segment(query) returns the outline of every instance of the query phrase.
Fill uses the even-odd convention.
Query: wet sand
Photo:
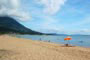
[[[63,47],[62,45],[45,42],[37,41],[28,40],[21,38],[12,37],[7,35],[2,35],[4,36],[0,36],[0,60],[90,60],[90,48],[76,47]]]

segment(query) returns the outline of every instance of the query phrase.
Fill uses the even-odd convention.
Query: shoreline
[[[58,45],[65,45],[65,43],[57,43],[57,42],[52,42],[50,40],[47,40],[48,41],[42,40],[41,38],[40,40],[33,40],[33,41],[46,42],[46,43],[58,44]],[[76,44],[70,44],[71,46],[83,47],[83,48],[90,48],[90,46],[84,46],[84,45],[76,45]],[[22,37],[16,37],[16,35],[13,35],[12,37],[20,38],[20,39],[30,40],[30,38],[22,38]],[[11,35],[10,35],[11,36]]]
[[[38,41],[35,40],[35,41],[27,39],[13,37],[8,35],[1,35],[0,38],[0,60],[90,60],[90,48],[86,48],[77,46],[73,47],[63,47],[62,44],[58,44],[46,42]]]

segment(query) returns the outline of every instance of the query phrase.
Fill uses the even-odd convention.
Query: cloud
[[[76,26],[83,26],[89,24],[90,24],[90,16],[85,16],[87,17],[82,18],[82,20],[76,22],[76,24],[74,23],[71,25]]]
[[[41,25],[39,26],[43,28],[39,28],[43,31],[41,32],[50,33],[60,33],[58,32],[64,33],[62,31],[64,30],[64,26],[63,26],[60,24],[58,24],[58,20],[51,16],[42,16],[43,20],[44,19],[42,23],[43,24],[39,24]]]
[[[19,20],[25,20],[29,19],[30,15],[29,17],[29,14],[25,13],[27,12],[21,11],[20,12],[21,5],[20,7],[21,3],[20,5],[20,0],[0,0],[0,16],[11,16],[19,18]]]
[[[73,34],[79,33],[77,34],[83,34],[90,35],[90,29],[85,28],[87,29],[82,29],[78,31],[76,31],[76,33]]]
[[[44,10],[42,10],[46,13],[50,14],[51,15],[55,14],[61,9],[62,5],[64,5],[66,1],[67,0],[36,0],[38,4],[43,5],[44,6]]]

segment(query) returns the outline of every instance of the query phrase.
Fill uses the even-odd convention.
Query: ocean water
[[[42,41],[55,43],[58,44],[64,44],[68,43],[73,45],[74,46],[88,47],[90,48],[90,35],[75,35],[71,36],[72,38],[72,40],[68,41],[64,41],[64,38],[66,38],[66,36],[62,36],[48,35],[17,35],[16,37],[20,38],[24,38],[29,39]]]

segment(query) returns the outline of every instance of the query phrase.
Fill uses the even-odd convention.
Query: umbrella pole
[[[69,39],[65,45],[66,46],[68,47],[69,45]]]

